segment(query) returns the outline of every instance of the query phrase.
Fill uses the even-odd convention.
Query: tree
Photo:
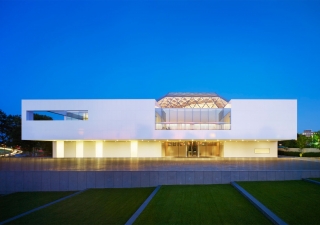
[[[27,151],[31,151],[36,148],[41,149],[45,151],[50,154],[52,151],[52,142],[50,141],[34,141],[22,140],[21,137],[21,116],[19,115],[6,115],[1,109],[0,112],[0,141],[2,144],[6,144],[8,146],[20,146],[22,150]],[[52,120],[52,118],[48,116],[42,115],[36,115],[36,118],[43,120]]]
[[[2,143],[6,143],[7,135],[7,116],[1,109],[0,112],[0,142]]]
[[[35,113],[34,114],[33,116],[35,117],[32,119],[37,120],[53,120],[53,118],[49,116],[39,114]]]
[[[316,133],[315,131],[312,137],[312,147],[314,147],[320,149],[320,131],[317,131]]]
[[[287,140],[283,141],[279,141],[278,143],[285,147],[290,148],[298,148],[297,141],[295,140]]]
[[[21,145],[21,116],[19,115],[10,115],[8,116],[7,117],[7,127],[8,125],[7,134],[7,143],[11,145],[12,146]]]
[[[308,142],[308,137],[307,137],[304,135],[298,134],[297,142],[298,148],[302,150],[302,149],[306,147],[306,145]]]

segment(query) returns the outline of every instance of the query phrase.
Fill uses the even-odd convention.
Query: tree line
[[[0,109],[0,145],[3,146],[11,147],[15,148],[19,147],[20,149],[24,151],[31,152],[35,150],[36,149],[42,149],[48,154],[52,153],[52,142],[50,141],[34,141],[22,140],[21,137],[21,127],[22,129],[21,122],[21,115],[8,115]],[[52,120],[52,118],[47,116],[42,115],[34,114],[34,120]],[[46,118],[41,118],[44,117]]]
[[[306,136],[302,134],[297,134],[297,140],[293,140],[279,141],[279,146],[280,144],[284,147],[291,148],[301,148],[299,149],[308,148],[316,148],[320,149],[320,131],[317,131],[312,133],[314,134],[309,137]]]

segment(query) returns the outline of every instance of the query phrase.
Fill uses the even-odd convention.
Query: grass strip
[[[53,205],[30,214],[26,216],[13,221],[7,224],[124,224],[139,207],[151,193],[155,188],[123,188],[121,189],[90,189],[80,194]]]
[[[156,196],[151,201],[146,208],[138,218],[134,224],[272,224],[269,220],[264,217],[262,213],[258,211],[255,207],[231,186],[232,185],[190,185],[162,186]]]
[[[75,192],[18,192],[13,194],[5,195],[0,197],[0,222],[8,219],[28,211],[46,204],[74,193]]]
[[[263,204],[286,222],[289,224],[320,224],[320,219],[319,215],[314,211],[320,208],[320,190],[319,186],[308,182],[302,181],[273,181],[269,182],[236,182]]]

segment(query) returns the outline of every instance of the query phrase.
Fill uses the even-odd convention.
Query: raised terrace
[[[297,180],[304,178],[315,177],[320,177],[320,159],[302,158],[194,158],[115,158],[111,159],[103,158],[98,159],[94,158],[85,158],[81,159],[69,158],[60,159],[42,158],[14,158],[0,159],[0,193],[7,193],[21,191],[52,191],[81,190],[89,188],[145,187],[163,185],[186,184],[214,184],[229,183],[232,181],[254,181]]]
[[[286,170],[291,171],[320,170],[320,159],[309,159],[292,157],[274,158],[189,158],[166,158],[163,157],[159,158],[84,158],[80,159],[68,158],[61,159],[43,158],[13,158],[1,159],[0,167],[0,171],[277,171]]]

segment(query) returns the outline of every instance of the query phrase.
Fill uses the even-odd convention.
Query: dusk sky
[[[227,99],[298,99],[298,133],[305,129],[320,130],[320,1],[297,0],[277,1],[229,1],[168,1],[101,1],[65,1],[59,0],[31,1],[0,0],[0,109],[9,114],[21,114],[21,99],[107,99],[112,98],[131,99],[140,98],[157,99],[169,92],[215,92]]]

